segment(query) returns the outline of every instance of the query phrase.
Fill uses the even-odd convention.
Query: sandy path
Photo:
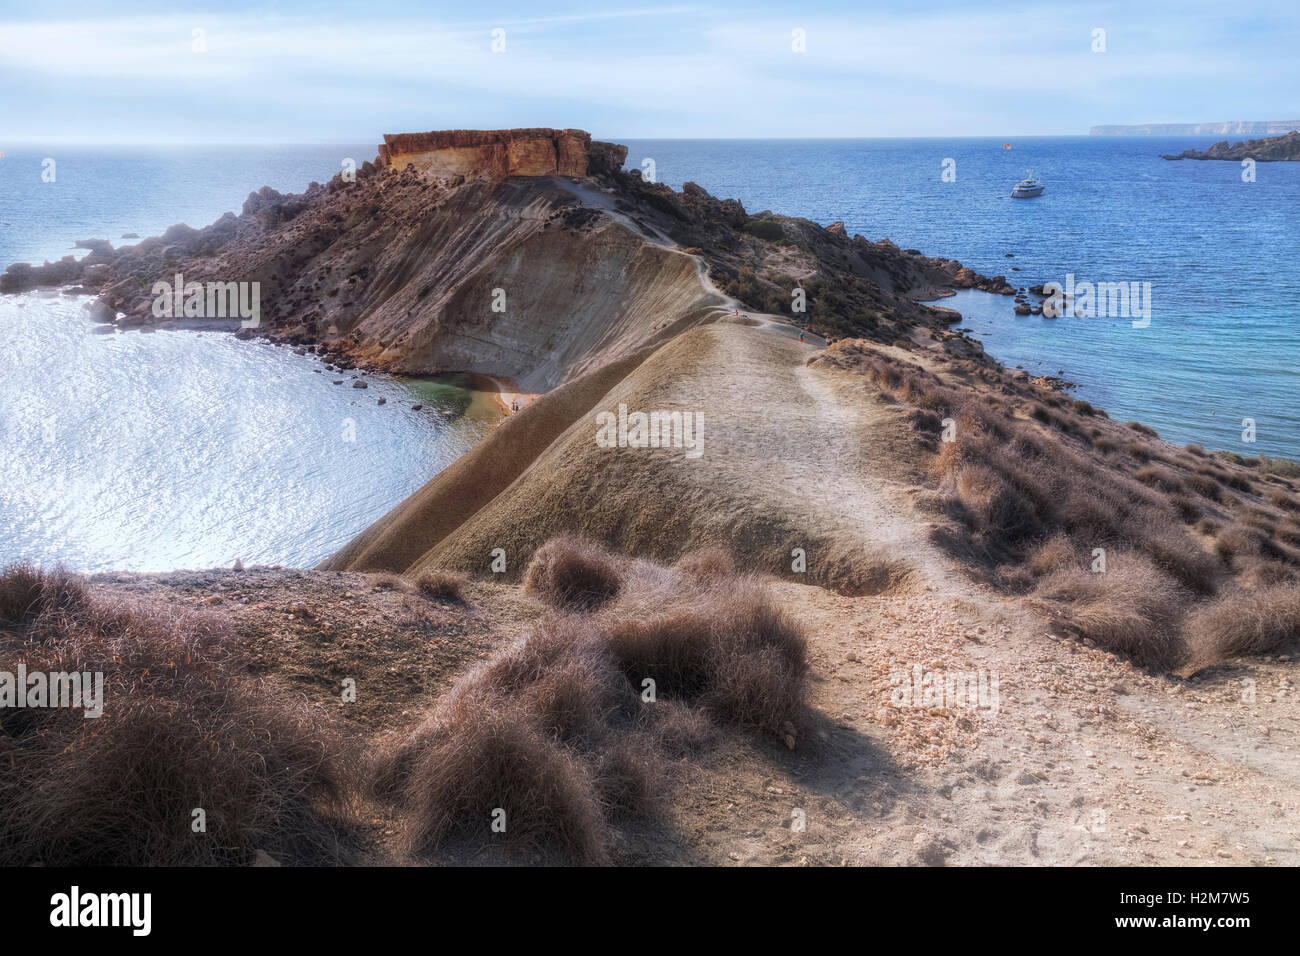
[[[715,863],[1195,864],[1300,864],[1300,714],[1291,680],[1295,665],[1286,655],[1190,682],[1146,673],[1100,650],[1057,637],[1033,610],[973,583],[927,539],[924,519],[909,506],[907,474],[893,458],[893,412],[873,401],[853,378],[804,365],[813,348],[751,328],[716,326],[725,359],[713,365],[711,385],[735,397],[734,419],[711,425],[724,450],[710,479],[741,489],[752,508],[783,501],[799,522],[833,525],[865,551],[903,558],[914,572],[902,591],[871,597],[845,597],[819,588],[785,583],[777,585],[810,638],[816,720],[810,741],[792,756],[774,748],[720,758],[691,798],[695,837]],[[927,677],[940,671],[998,680],[996,708],[917,700],[898,706],[891,696],[918,666]],[[747,419],[741,407],[753,408],[757,430],[748,444],[729,441]],[[791,830],[794,811],[803,810],[807,830]]]
[[[904,584],[878,596],[852,597],[785,581],[776,587],[808,632],[813,673],[814,724],[794,753],[758,740],[718,751],[680,794],[674,815],[685,861],[732,863],[1300,864],[1299,717],[1293,686],[1294,663],[1284,655],[1189,682],[1147,674],[1099,650],[1056,637],[1032,610],[972,583],[928,539],[925,517],[912,510],[907,489],[919,483],[905,463],[915,457],[895,409],[878,404],[860,379],[805,365],[817,348],[777,316],[752,315],[757,327],[725,321],[736,304],[728,302],[704,333],[708,347],[675,356],[672,377],[639,383],[639,398],[708,411],[707,452],[663,483],[684,510],[717,513],[730,529],[769,515],[822,540],[849,542],[866,561],[900,561],[911,570]],[[890,698],[915,668],[998,681],[997,706]],[[807,829],[791,827],[801,813]]]

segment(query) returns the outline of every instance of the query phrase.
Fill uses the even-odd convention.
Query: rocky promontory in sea
[[[1178,155],[1163,154],[1161,158],[1168,160],[1218,160],[1239,161],[1245,159],[1252,159],[1258,162],[1273,162],[1300,161],[1300,131],[1293,131],[1284,135],[1265,139],[1252,139],[1232,145],[1226,140],[1215,144],[1203,151],[1189,149]]]
[[[849,233],[841,222],[825,225],[769,211],[749,212],[735,199],[719,199],[689,181],[679,192],[622,167],[627,147],[594,141],[582,130],[521,129],[486,131],[458,130],[386,136],[377,161],[291,196],[266,187],[250,195],[239,214],[228,213],[202,230],[178,223],[159,236],[119,248],[99,238],[79,243],[89,254],[42,265],[14,264],[0,276],[0,293],[63,285],[97,296],[101,318],[120,327],[164,326],[180,320],[154,314],[154,282],[259,284],[260,323],[240,332],[323,349],[338,360],[391,371],[420,373],[474,367],[510,378],[532,373],[540,391],[666,333],[742,308],[784,314],[792,324],[832,337],[863,336],[890,344],[918,326],[946,330],[957,313],[924,303],[968,287],[1013,296],[1005,276],[985,277],[958,262]],[[530,358],[546,340],[569,343],[555,362],[539,370]],[[717,295],[700,286],[699,273],[707,274]]]

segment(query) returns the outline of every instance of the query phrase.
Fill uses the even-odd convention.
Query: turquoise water
[[[1119,418],[1145,421],[1170,440],[1238,451],[1300,457],[1300,163],[1257,164],[1255,183],[1244,183],[1236,162],[1165,162],[1158,155],[1208,146],[1216,138],[1062,137],[1017,139],[1004,151],[1002,139],[789,141],[629,141],[629,168],[653,158],[657,178],[676,187],[690,179],[719,195],[740,198],[751,213],[766,209],[827,223],[843,219],[849,232],[960,260],[976,270],[1026,287],[1075,275],[1078,280],[1152,283],[1153,314],[1150,328],[1136,329],[1120,319],[1015,317],[1010,299],[972,295],[939,303],[959,309],[991,354],[1012,365],[1061,371],[1078,385],[1078,394]],[[1044,196],[1031,200],[1011,200],[1008,193],[1029,167],[1047,184]],[[1256,443],[1242,443],[1242,418],[1257,422]],[[944,159],[955,160],[956,181],[941,180]]]

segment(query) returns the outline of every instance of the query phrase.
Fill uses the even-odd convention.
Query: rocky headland
[[[1226,140],[1215,144],[1203,151],[1189,149],[1178,155],[1162,154],[1161,158],[1168,160],[1223,160],[1236,161],[1252,159],[1258,162],[1279,162],[1300,161],[1300,131],[1291,131],[1284,135],[1262,139],[1252,139],[1231,145]]]
[[[0,278],[0,292],[15,292],[43,286],[77,286],[96,295],[101,317],[122,327],[177,323],[153,314],[153,284],[183,274],[185,282],[258,282],[261,300],[260,326],[240,332],[313,347],[340,362],[407,373],[465,369],[513,379],[527,390],[542,391],[615,357],[737,308],[782,313],[800,327],[833,336],[860,335],[889,343],[918,326],[944,328],[957,314],[922,303],[965,287],[1014,295],[1004,277],[987,278],[950,260],[847,234],[841,222],[829,226],[769,212],[749,213],[737,200],[719,200],[691,182],[678,191],[621,168],[627,149],[595,141],[582,130],[496,130],[387,135],[376,162],[289,196],[266,187],[249,195],[239,215],[230,213],[201,230],[180,223],[159,236],[117,249],[106,240],[87,240],[88,254],[38,266],[14,264]]]

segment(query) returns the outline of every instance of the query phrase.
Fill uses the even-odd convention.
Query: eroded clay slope
[[[814,348],[779,327],[750,327],[724,322],[689,330],[648,355],[545,396],[487,438],[466,459],[439,475],[324,566],[338,570],[410,570],[439,565],[489,575],[494,549],[505,550],[507,579],[516,578],[535,548],[559,532],[579,532],[627,553],[669,560],[701,546],[720,544],[734,552],[742,565],[850,593],[880,593],[926,578],[940,563],[902,493],[914,478],[915,444],[901,415],[886,407],[842,400],[838,376],[805,365]],[[618,414],[620,404],[630,411],[677,412],[694,416],[699,455],[691,458],[685,447],[604,447],[597,441],[598,413]],[[517,473],[503,488],[500,462],[511,460]],[[794,572],[795,548],[806,555],[807,572]]]

